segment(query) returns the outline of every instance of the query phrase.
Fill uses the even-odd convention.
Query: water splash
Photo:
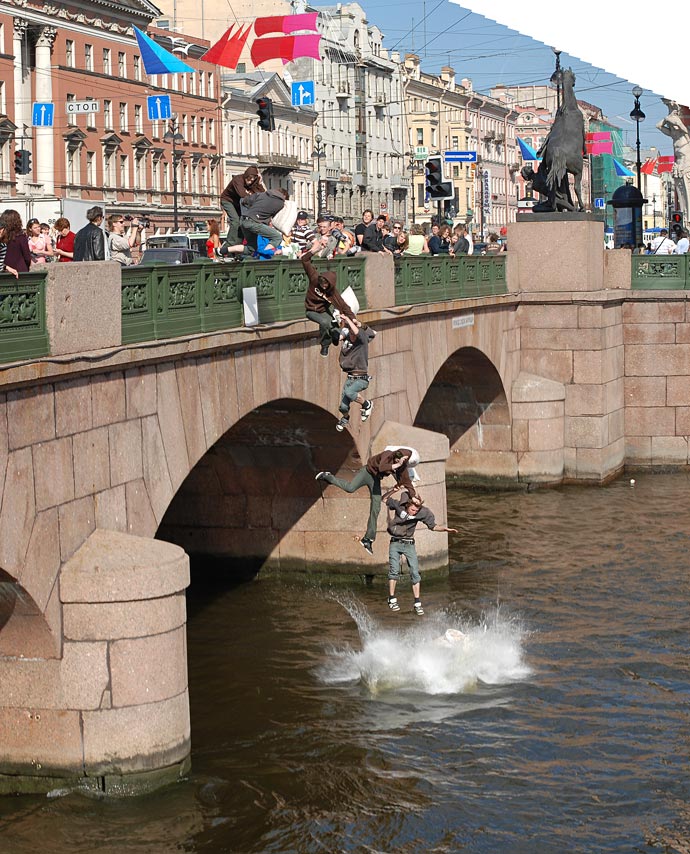
[[[519,621],[503,617],[498,608],[474,624],[443,612],[411,625],[393,628],[383,627],[369,614],[365,606],[354,598],[342,594],[329,597],[345,608],[357,625],[362,649],[356,650],[348,645],[327,649],[328,661],[318,669],[317,675],[325,684],[360,683],[373,696],[390,693],[419,693],[429,695],[453,695],[471,693],[482,685],[501,685],[526,678],[531,672],[524,660],[522,645],[527,633]],[[458,634],[448,639],[449,630]]]

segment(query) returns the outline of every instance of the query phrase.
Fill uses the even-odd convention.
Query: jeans
[[[370,507],[369,518],[365,538],[373,541],[376,537],[377,522],[382,500],[381,495],[381,479],[370,474],[366,467],[362,467],[355,475],[351,481],[342,480],[327,472],[324,480],[348,493],[353,493],[363,486],[367,486],[370,493]]]
[[[248,245],[255,252],[257,248],[257,237],[260,235],[266,237],[276,249],[281,247],[282,239],[282,233],[278,230],[270,226],[245,216],[240,219],[241,226]]]
[[[240,218],[233,204],[227,201],[221,201],[221,205],[227,216],[228,229],[225,241],[229,246],[237,245],[241,242],[240,229]]]
[[[318,324],[320,328],[320,345],[332,344],[331,334],[331,330],[335,328],[332,314],[329,310],[324,312],[306,311],[306,318]]]
[[[419,583],[421,578],[415,544],[409,543],[395,542],[391,540],[389,548],[389,566],[388,579],[397,581],[400,573],[401,559],[401,555],[405,556],[407,560],[410,572],[410,578],[413,585]]]
[[[348,376],[345,381],[343,389],[341,402],[338,410],[344,415],[348,415],[351,403],[355,401],[359,392],[366,390],[369,384],[368,380],[364,378],[356,378]]]

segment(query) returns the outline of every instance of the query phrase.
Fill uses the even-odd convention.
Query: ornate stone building
[[[149,0],[101,3],[96,0],[78,0],[53,5],[36,0],[0,1],[0,113],[0,175],[3,199],[37,204],[39,199],[77,199],[106,205],[107,210],[149,216],[156,227],[172,226],[173,180],[177,176],[180,218],[191,222],[217,213],[221,178],[219,81],[217,67],[197,60],[209,45],[183,41],[183,59],[195,69],[193,74],[146,76],[132,26],[148,31],[165,49],[181,49],[166,32],[149,28],[150,22],[161,13]],[[169,95],[176,126],[175,163],[171,138],[165,139],[171,123],[148,119],[147,97]],[[32,104],[53,104],[53,125],[34,127]],[[31,170],[25,177],[14,174],[13,151],[22,148],[31,152]],[[97,112],[70,113],[69,102],[96,101]]]

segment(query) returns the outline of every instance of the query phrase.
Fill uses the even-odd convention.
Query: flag
[[[160,46],[136,27],[133,27],[138,44],[146,75],[185,72],[194,73],[194,69]]]
[[[605,132],[592,132],[586,133],[585,138],[586,142],[598,142],[609,141],[611,138],[611,134],[610,130]]]
[[[315,31],[318,12],[283,16],[266,17],[257,18],[254,23],[254,30],[257,37],[265,35],[269,33],[279,33],[290,34],[302,30]]]
[[[520,138],[516,138],[518,143],[523,161],[540,161],[534,148]]]
[[[308,57],[320,59],[319,46],[321,35],[313,34],[314,35],[281,36],[258,39],[253,42],[250,53],[253,64],[257,66],[271,59],[281,59],[285,62],[301,57]]]
[[[672,171],[675,159],[674,156],[659,156],[657,164],[657,174],[661,174],[666,172],[670,172]]]
[[[657,164],[657,158],[647,158],[640,170],[642,174],[653,175],[654,171]]]
[[[224,34],[219,41],[214,44],[201,58],[204,61],[232,69],[236,68],[241,53],[251,29],[251,24],[243,32],[242,27],[238,27],[237,31],[233,34],[234,24]]]
[[[593,142],[586,141],[586,150],[590,155],[612,154],[613,147],[613,143],[610,139],[607,141],[591,141]]]
[[[618,161],[617,159],[613,158],[613,162],[615,170],[617,176],[622,177],[634,177],[634,173],[630,170],[623,164]]]

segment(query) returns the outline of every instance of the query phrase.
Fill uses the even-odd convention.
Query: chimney
[[[420,59],[418,55],[414,54],[406,54],[404,62],[405,69],[410,77],[417,79],[420,79]]]
[[[440,73],[441,80],[446,86],[447,88],[452,89],[455,87],[455,72],[453,68],[448,66],[443,66]]]
[[[468,78],[463,78],[461,81],[461,85],[468,93],[472,93],[473,89],[472,80]]]

